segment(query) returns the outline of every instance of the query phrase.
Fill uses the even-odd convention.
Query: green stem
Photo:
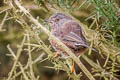
[[[116,46],[118,46],[118,43],[116,37],[116,32],[115,31],[112,33],[113,37],[113,44]]]

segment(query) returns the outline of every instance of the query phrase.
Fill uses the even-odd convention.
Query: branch
[[[20,8],[21,12],[22,10],[23,12],[34,24],[38,26],[38,28],[39,28],[45,32],[48,36],[50,36],[51,39],[55,41],[56,41],[56,42],[62,49],[66,51],[71,58],[75,61],[84,73],[90,80],[95,80],[91,73],[90,73],[82,63],[73,53],[70,49],[66,46],[58,39],[53,35],[51,35],[49,31],[38,22],[24,7],[22,7],[18,1],[19,0],[14,0],[14,1],[18,8]]]

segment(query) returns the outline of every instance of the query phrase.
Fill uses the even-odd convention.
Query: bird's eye
[[[55,22],[58,22],[59,20],[60,19],[56,18]]]

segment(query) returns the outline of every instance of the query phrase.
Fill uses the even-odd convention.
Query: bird
[[[56,37],[63,43],[77,56],[79,56],[81,54],[85,53],[90,48],[86,39],[83,34],[83,31],[80,25],[71,17],[63,13],[57,13],[53,14],[50,18],[49,16],[48,22],[50,26],[50,34],[54,35]],[[55,41],[51,40],[50,41],[50,42],[53,48],[57,51],[56,55],[57,55],[62,52],[64,55],[68,56],[67,53],[58,46]],[[73,63],[71,72],[74,72],[74,65]]]

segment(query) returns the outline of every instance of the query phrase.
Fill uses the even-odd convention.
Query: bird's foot
[[[60,56],[59,52],[54,52],[55,55],[54,56],[55,58],[59,56]]]

